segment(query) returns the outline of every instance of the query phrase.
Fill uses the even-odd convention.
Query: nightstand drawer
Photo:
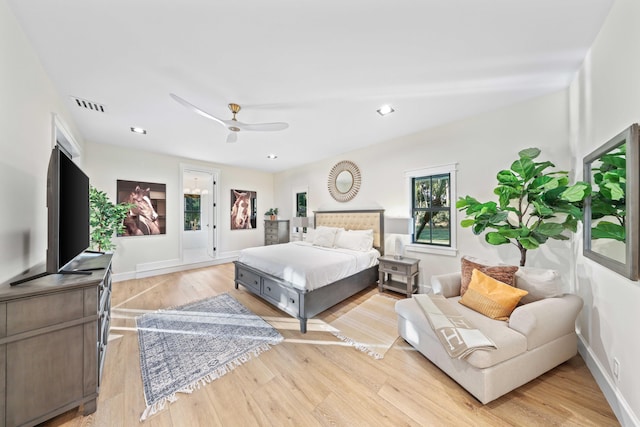
[[[407,265],[399,264],[388,262],[381,262],[379,266],[379,270],[383,272],[393,274],[398,274],[406,276],[410,276],[417,271],[417,265]]]

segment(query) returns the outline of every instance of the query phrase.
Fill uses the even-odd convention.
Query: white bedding
[[[239,261],[245,264],[289,282],[296,288],[302,290],[313,290],[354,274],[378,264],[378,258],[381,254],[375,249],[364,252],[338,248],[330,248],[315,246],[307,242],[291,242],[289,243],[244,249],[240,252]]]

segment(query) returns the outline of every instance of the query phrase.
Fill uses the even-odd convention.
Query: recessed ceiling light
[[[130,130],[135,133],[142,134],[147,134],[147,131],[145,129],[138,127],[131,127]]]
[[[384,104],[386,105],[382,105],[377,111],[381,116],[384,116],[391,113],[395,111],[390,105]]]
[[[276,159],[278,156],[275,154],[270,154],[266,156],[268,157],[266,158],[271,159]]]

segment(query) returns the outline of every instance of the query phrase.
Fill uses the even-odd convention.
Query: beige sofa
[[[463,315],[496,344],[497,350],[477,350],[465,359],[450,358],[435,335],[420,307],[412,298],[397,301],[395,308],[398,315],[399,334],[409,343],[481,402],[485,404],[532,380],[549,370],[573,357],[577,352],[577,337],[575,331],[575,321],[583,303],[580,297],[570,294],[545,298],[518,306],[507,321],[493,320],[458,303],[460,297],[461,273],[455,273],[433,277],[431,282],[434,293],[443,295]],[[521,283],[531,282],[531,277],[525,277],[526,271],[516,273],[516,288],[519,277]]]

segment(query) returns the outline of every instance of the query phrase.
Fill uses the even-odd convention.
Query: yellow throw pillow
[[[507,320],[509,316],[515,308],[522,297],[528,294],[528,292],[508,285],[497,280],[477,269],[473,269],[471,278],[468,289],[459,301],[462,304],[488,317],[498,320]]]

